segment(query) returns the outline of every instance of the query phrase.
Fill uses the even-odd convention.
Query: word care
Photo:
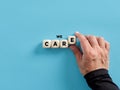
[[[67,41],[66,39],[63,40],[43,40],[43,48],[68,48],[68,46],[72,44],[76,44],[76,37],[74,36],[69,36]]]

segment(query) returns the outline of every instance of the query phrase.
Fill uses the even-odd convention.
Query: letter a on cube
[[[51,45],[52,48],[59,48],[60,44],[59,46],[59,40],[52,40]]]

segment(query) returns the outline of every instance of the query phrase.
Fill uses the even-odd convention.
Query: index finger
[[[75,34],[78,39],[79,39],[83,53],[84,55],[84,53],[88,53],[91,48],[92,50],[92,48],[89,42],[84,35],[83,35],[78,32],[75,33]]]

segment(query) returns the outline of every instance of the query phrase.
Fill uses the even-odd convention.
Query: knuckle
[[[95,36],[90,35],[89,38],[93,39]]]
[[[102,40],[104,40],[104,38],[102,37],[99,38]]]
[[[96,38],[96,36],[91,36],[94,38]]]
[[[109,47],[110,45],[110,44],[107,40],[106,42]]]
[[[89,51],[86,56],[88,59],[92,59],[96,58],[97,55],[96,54],[94,51]]]
[[[94,49],[98,51],[99,49],[100,51],[100,47],[96,45],[95,47],[94,45]]]
[[[109,44],[109,43],[106,39],[106,43]]]
[[[104,38],[102,37],[98,37],[98,40],[103,42],[104,40]]]

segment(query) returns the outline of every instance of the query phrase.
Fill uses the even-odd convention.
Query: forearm
[[[89,73],[84,76],[87,82],[89,87],[93,89],[91,90],[120,90],[117,86],[112,80],[108,73],[108,70],[104,69],[98,69],[100,70],[96,70]]]

